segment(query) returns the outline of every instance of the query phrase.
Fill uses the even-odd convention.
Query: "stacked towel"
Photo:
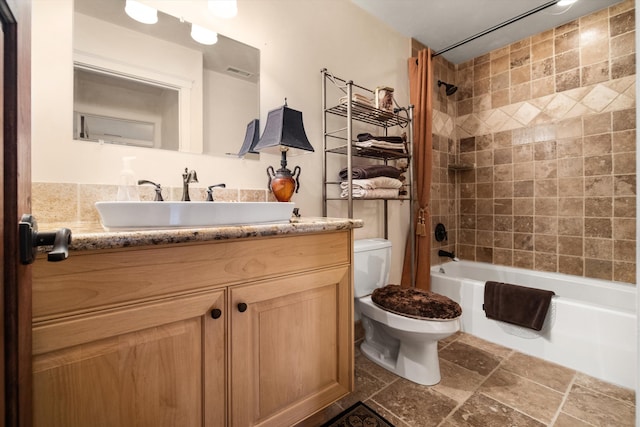
[[[369,133],[362,133],[357,135],[358,141],[377,140],[390,143],[403,144],[406,140],[406,133],[401,136],[374,136]]]
[[[399,189],[387,189],[383,188],[379,189],[365,189],[354,187],[352,191],[352,198],[369,199],[389,199],[398,198],[399,194]],[[341,198],[348,198],[347,190],[343,190],[341,194]]]
[[[364,179],[352,179],[352,197],[357,198],[397,198],[399,194],[399,189],[404,185],[399,179],[383,176]],[[348,182],[342,182],[340,185],[342,190],[341,195],[342,198],[347,198],[349,193],[349,186]]]
[[[360,94],[352,94],[352,100],[355,102],[369,106],[375,108],[375,104],[373,99]],[[339,102],[343,104],[347,103],[347,96],[345,96],[340,98]]]
[[[539,331],[542,329],[547,312],[554,292],[510,284],[490,281],[485,283],[484,294],[484,301],[483,308],[487,318],[498,320],[533,329]]]
[[[352,179],[363,179],[384,176],[398,179],[403,172],[402,170],[392,166],[382,165],[370,165],[368,166],[356,166],[352,167]],[[348,172],[347,168],[343,168],[339,173],[340,179],[345,181],[348,177]]]
[[[402,137],[396,136],[374,136],[368,133],[363,133],[356,136],[358,140],[354,144],[357,146],[367,148],[379,148],[398,151],[403,153],[407,153],[405,142],[406,135]]]

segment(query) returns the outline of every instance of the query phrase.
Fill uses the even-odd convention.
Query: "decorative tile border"
[[[562,92],[475,113],[463,115],[456,118],[456,137],[461,139],[473,136],[525,128],[532,128],[531,132],[536,132],[537,126],[572,118],[593,114],[623,110],[635,107],[636,95],[635,75],[606,82],[569,90]],[[434,132],[448,132],[445,118],[440,117],[442,113],[434,114]]]

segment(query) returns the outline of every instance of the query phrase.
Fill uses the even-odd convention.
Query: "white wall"
[[[286,96],[289,107],[302,111],[308,136],[316,151],[311,154],[290,158],[290,167],[301,165],[301,191],[293,197],[303,216],[320,216],[322,212],[322,146],[321,69],[326,68],[334,74],[370,88],[383,85],[395,88],[395,98],[401,106],[408,103],[407,59],[410,54],[410,41],[367,14],[347,0],[239,0],[237,17],[227,21],[214,18],[208,13],[205,0],[145,0],[165,12],[214,29],[220,33],[261,49],[260,120],[263,129],[268,111],[281,105]],[[32,100],[33,130],[32,138],[33,182],[107,183],[117,183],[122,155],[138,156],[134,166],[138,176],[160,182],[167,186],[180,186],[181,172],[187,167],[197,170],[201,186],[224,181],[230,188],[263,188],[266,184],[266,165],[278,165],[280,159],[263,154],[260,161],[246,160],[74,141],[72,137],[72,46],[73,10],[72,0],[33,0],[32,79]],[[408,225],[407,203],[391,205],[390,237],[395,245],[392,281],[399,281],[405,236]],[[365,228],[356,232],[356,238],[382,236],[381,210],[377,203],[365,202],[356,211],[356,216],[365,219]]]

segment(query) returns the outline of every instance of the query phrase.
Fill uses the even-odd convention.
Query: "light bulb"
[[[567,6],[576,2],[578,0],[559,0],[556,5],[559,6]]]
[[[192,24],[191,37],[199,43],[207,45],[212,45],[216,43],[218,39],[217,37],[217,33],[196,24]]]
[[[237,14],[237,4],[236,0],[208,0],[208,6],[211,12],[216,16],[223,18],[234,18]]]
[[[153,24],[157,23],[158,19],[157,14],[157,10],[151,7],[134,0],[126,0],[125,11],[131,18],[139,22],[147,24]]]

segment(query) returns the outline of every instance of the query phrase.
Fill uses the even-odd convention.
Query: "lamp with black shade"
[[[245,135],[243,144],[240,150],[237,154],[238,157],[243,157],[247,154],[258,154],[255,148],[259,140],[259,119],[255,119],[248,123],[247,128]]]
[[[268,185],[278,202],[288,202],[299,187],[300,166],[296,166],[292,173],[287,167],[287,154],[292,155],[302,154],[306,151],[313,152],[314,150],[307,137],[304,128],[301,112],[288,107],[285,97],[284,105],[276,109],[269,111],[264,131],[258,143],[255,147],[255,151],[281,155],[281,168],[274,172],[274,168],[270,165],[267,169],[267,174],[269,178]]]

